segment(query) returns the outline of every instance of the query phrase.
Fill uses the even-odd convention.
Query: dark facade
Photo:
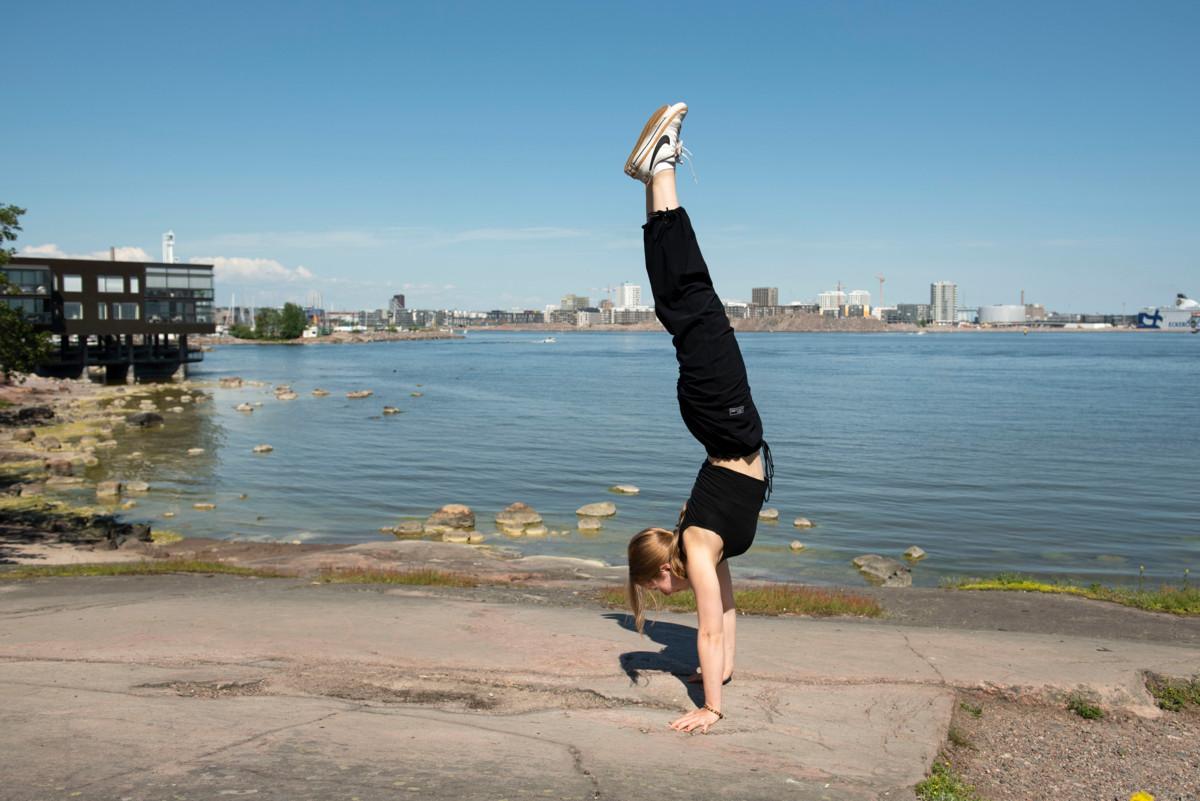
[[[885,312],[885,321],[891,323],[926,324],[932,321],[932,307],[928,304],[898,304],[894,312]]]
[[[55,345],[55,358],[37,371],[48,375],[77,376],[88,366],[106,366],[110,377],[122,381],[131,365],[139,379],[171,375],[180,365],[201,360],[201,352],[188,348],[187,335],[214,333],[212,265],[193,265],[15,257],[3,269],[10,281],[10,290],[2,301],[21,310],[36,327],[51,334]]]

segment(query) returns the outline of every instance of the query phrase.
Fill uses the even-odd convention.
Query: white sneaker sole
[[[687,113],[688,108],[685,102],[671,105],[665,105],[661,107],[652,114],[643,129],[624,167],[624,172],[631,177],[642,181],[638,176],[638,166],[649,154],[651,150],[673,120]]]

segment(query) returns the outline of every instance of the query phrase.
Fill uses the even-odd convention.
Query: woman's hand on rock
[[[704,708],[700,708],[681,717],[671,723],[670,728],[683,732],[690,732],[698,728],[701,733],[707,733],[708,729],[720,719],[716,714]]]

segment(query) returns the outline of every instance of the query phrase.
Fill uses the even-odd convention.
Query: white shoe
[[[689,107],[681,102],[670,105],[664,105],[652,114],[643,129],[624,167],[624,173],[648,185],[654,174],[665,169],[674,169],[677,159],[684,153],[680,137],[680,129]]]

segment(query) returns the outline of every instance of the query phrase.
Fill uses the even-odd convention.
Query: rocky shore
[[[408,331],[392,331],[336,332],[324,336],[281,341],[242,339],[226,335],[202,335],[194,337],[194,341],[202,347],[209,347],[219,345],[310,345],[343,344],[395,341],[425,341],[455,339],[462,339],[461,335],[455,334],[451,331],[430,330]]]

